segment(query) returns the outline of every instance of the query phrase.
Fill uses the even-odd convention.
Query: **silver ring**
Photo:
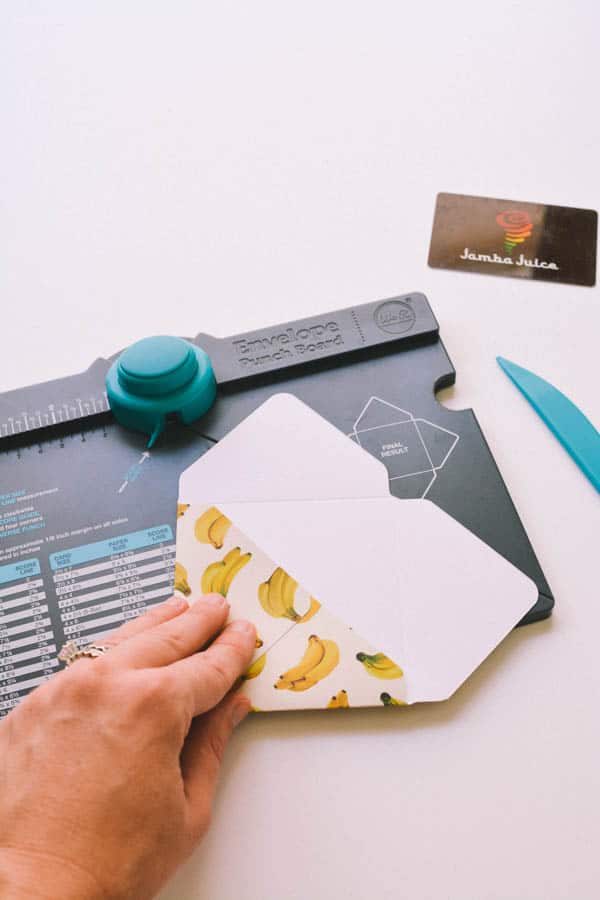
[[[61,649],[58,655],[58,659],[62,662],[64,662],[67,667],[73,664],[77,659],[86,658],[96,658],[102,655],[112,648],[109,645],[91,644],[81,647],[73,640],[68,640]]]

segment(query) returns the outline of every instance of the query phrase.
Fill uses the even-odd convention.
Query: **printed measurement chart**
[[[27,692],[47,679],[57,668],[55,636],[52,627],[38,559],[32,559],[0,567],[0,716],[6,714]]]
[[[171,594],[175,559],[175,547],[172,529],[168,524],[86,545],[50,555],[50,561],[65,639],[89,642],[128,619],[165,600]]]

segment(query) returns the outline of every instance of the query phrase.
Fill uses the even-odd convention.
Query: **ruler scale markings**
[[[86,396],[69,401],[55,401],[47,404],[46,408],[34,408],[28,411],[22,410],[18,416],[7,416],[5,420],[0,422],[0,436],[7,436],[47,428],[62,422],[79,419],[84,420],[110,410],[105,392],[103,394]]]

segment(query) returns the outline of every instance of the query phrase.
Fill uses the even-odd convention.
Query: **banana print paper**
[[[226,597],[231,607],[230,618],[247,618],[256,624],[258,638],[254,658],[245,676],[241,690],[249,696],[254,710],[324,709],[405,704],[404,674],[400,665],[353,631],[352,627],[333,615],[306,589],[258,547],[217,508],[182,504],[178,510],[177,558],[175,591],[188,597],[216,591]]]

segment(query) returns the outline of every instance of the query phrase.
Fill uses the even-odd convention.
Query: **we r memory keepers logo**
[[[502,237],[504,256],[497,253],[477,253],[466,246],[459,259],[471,261],[531,268],[540,268],[558,271],[560,267],[553,261],[540,260],[537,256],[532,259],[525,256],[523,251],[515,260],[513,252],[531,238],[534,229],[534,225],[527,212],[516,209],[508,209],[496,214],[496,225],[504,232]]]

